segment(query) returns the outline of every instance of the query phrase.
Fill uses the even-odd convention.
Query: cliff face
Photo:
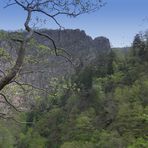
[[[83,31],[81,31],[78,29],[74,30],[38,30],[49,35],[55,42],[57,47],[62,48],[72,56],[69,57],[75,66],[76,67],[81,64],[84,66],[89,64],[98,57],[99,54],[107,54],[110,50],[110,43],[108,39],[104,37],[98,37],[94,39],[94,40]],[[47,87],[50,81],[51,76],[52,77],[63,76],[68,75],[74,73],[74,69],[70,62],[68,62],[65,58],[61,57],[57,57],[53,55],[49,56],[45,55],[45,56],[38,57],[38,61],[45,61],[46,58],[46,62],[40,62],[29,64],[25,64],[23,68],[23,72],[24,74],[27,70],[29,73],[21,75],[23,76],[23,80],[27,82],[30,82],[40,87]],[[46,45],[48,47],[53,48],[53,46],[51,42],[45,38],[43,37],[35,36],[35,39],[38,43]],[[28,55],[31,55],[35,57],[38,55],[40,51],[39,51],[34,48],[29,51],[28,50]],[[2,46],[2,41],[0,41],[0,46]]]
[[[88,64],[93,60],[100,54],[104,53],[108,53],[110,50],[110,44],[109,39],[108,39],[104,37],[98,37],[93,40],[90,36],[86,35],[87,34],[83,31],[81,31],[78,29],[74,30],[61,30],[63,31],[57,30],[42,30],[42,32],[47,34],[54,39],[55,42],[57,47],[62,48],[71,55],[72,62],[75,64],[80,64],[80,61],[83,62],[83,66],[84,65]],[[40,38],[36,37],[36,40],[42,44],[44,43],[47,46],[53,48],[53,46],[51,42],[44,38]],[[56,61],[56,62],[60,60],[60,58],[58,58],[54,57],[53,61],[57,60]]]
[[[110,48],[110,43],[108,39],[104,37],[98,37],[93,40],[90,36],[86,35],[87,34],[83,31],[79,30],[80,29],[72,30],[68,29],[69,30],[43,30],[41,31],[47,34],[53,38],[55,42],[58,47],[61,47],[68,51],[74,56],[79,56],[80,53],[85,52],[83,53],[88,54],[92,52],[98,53],[99,52],[108,52],[108,51]],[[43,41],[39,39],[40,42],[46,42],[44,41]],[[51,46],[51,44],[47,44],[50,46]]]

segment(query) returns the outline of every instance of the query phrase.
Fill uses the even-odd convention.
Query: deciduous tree
[[[50,36],[39,31],[35,30],[35,28],[29,24],[31,24],[31,22],[34,24],[36,23],[31,21],[33,20],[34,20],[34,15],[35,13],[37,17],[36,19],[37,21],[42,19],[40,15],[44,15],[54,22],[60,28],[62,28],[62,26],[58,21],[57,16],[62,15],[60,16],[65,15],[71,17],[76,17],[79,15],[95,11],[102,7],[104,4],[103,0],[52,0],[7,0],[5,8],[12,6],[14,6],[22,8],[27,15],[25,20],[24,21],[24,27],[26,32],[25,33],[21,39],[19,38],[13,38],[12,41],[17,43],[18,44],[17,48],[17,55],[16,60],[14,64],[7,72],[1,70],[2,76],[0,79],[0,96],[6,98],[2,91],[6,85],[9,85],[16,77],[21,70],[21,68],[24,62],[24,59],[26,55],[26,50],[29,43],[34,36],[35,34],[52,42],[54,49],[53,49],[55,53],[56,56],[63,56],[58,53],[58,50],[54,41]],[[14,82],[20,85],[22,85],[17,82]]]

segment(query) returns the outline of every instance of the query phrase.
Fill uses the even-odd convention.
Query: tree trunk
[[[12,79],[16,76],[20,69],[23,63],[25,55],[25,50],[26,42],[22,42],[20,47],[17,59],[15,64],[13,68],[11,69],[9,73],[4,76],[0,81],[0,91],[7,85],[9,84]]]

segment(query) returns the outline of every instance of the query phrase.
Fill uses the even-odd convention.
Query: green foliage
[[[4,126],[0,124],[0,147],[3,148],[13,148],[14,142],[13,136],[11,132]]]
[[[3,39],[7,39],[8,35],[8,33],[2,30],[0,30],[0,39],[5,40]]]
[[[46,145],[46,139],[40,136],[39,133],[35,132],[32,132],[32,128],[29,128],[26,134],[24,135],[22,132],[20,135],[20,140],[18,144],[18,147],[21,148],[44,148]]]
[[[110,132],[102,130],[99,134],[99,138],[96,145],[97,145],[98,148],[100,147],[101,148],[108,148],[119,147],[123,147],[124,145],[123,141],[119,134],[117,132],[111,131]]]
[[[36,105],[32,110],[32,112],[26,114],[23,118],[27,121],[33,122],[36,124],[27,124],[22,128],[20,133],[17,137],[17,142],[16,144],[18,148],[42,148],[46,147],[57,148],[109,148],[123,147],[132,148],[148,147],[147,139],[148,123],[148,70],[148,63],[146,59],[140,58],[138,54],[134,55],[128,54],[134,51],[124,53],[114,50],[110,54],[104,55],[89,66],[81,70],[74,76],[70,79],[63,79],[59,81],[56,77],[51,80],[51,84],[53,87],[53,93],[45,97],[34,94],[36,99]],[[40,45],[39,47],[43,54],[48,50],[45,46]],[[14,86],[11,91],[17,91],[20,93],[18,89]]]
[[[4,61],[9,60],[10,60],[10,56],[8,52],[3,48],[0,48],[0,60]]]
[[[147,148],[148,147],[148,143],[147,139],[139,138],[135,140],[132,145],[128,146],[128,148]]]
[[[76,83],[78,88],[86,90],[90,89],[92,86],[92,82],[93,72],[92,67],[86,67],[85,70],[79,72],[78,76],[76,78],[75,83]]]
[[[138,57],[139,58],[141,62],[146,61],[148,61],[148,43],[147,45],[148,42],[147,33],[143,34],[145,35],[139,34],[136,35],[134,40],[133,43],[132,52],[131,52],[133,56]]]
[[[94,148],[94,144],[89,142],[73,141],[71,142],[66,142],[59,148]]]

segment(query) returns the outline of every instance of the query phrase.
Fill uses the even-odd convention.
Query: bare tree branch
[[[42,10],[41,10],[36,9],[31,11],[35,12],[39,12],[46,15],[47,16],[54,20],[54,22],[58,25],[60,29],[64,29],[65,28],[61,26],[61,25],[54,16],[55,15],[51,15],[46,12]]]
[[[7,5],[3,7],[6,8],[13,5],[16,5],[15,1],[14,3],[7,4]]]
[[[58,56],[62,57],[72,64],[75,67],[69,57],[62,54],[57,51],[61,51],[60,50],[69,55],[66,51],[62,49],[58,49],[53,39],[48,35],[35,30],[29,25],[31,21],[32,13],[39,13],[45,15],[56,23],[60,29],[63,28],[56,18],[59,15],[64,15],[72,17],[75,17],[81,14],[88,13],[96,10],[101,7],[102,7],[102,1],[104,0],[91,0],[93,1],[87,0],[58,0],[10,0],[4,8],[15,5],[19,6],[24,9],[27,13],[27,17],[25,21],[24,25],[26,32],[23,39],[13,39],[11,40],[20,43],[19,46],[17,56],[15,63],[12,67],[8,72],[9,73],[4,73],[1,69],[0,71],[3,75],[0,79],[0,96],[2,96],[7,104],[12,108],[17,111],[19,111],[13,104],[9,102],[5,95],[1,92],[5,86],[11,84],[9,83],[14,83],[18,85],[25,91],[25,88],[22,86],[26,86],[31,87],[35,89],[49,93],[48,91],[41,88],[39,88],[31,84],[24,84],[16,81],[15,79],[16,77],[19,73],[24,62],[26,50],[28,42],[33,38],[34,33],[38,35],[46,38],[52,42],[54,49],[55,55]],[[7,116],[2,113],[0,113],[0,117],[4,118],[5,119],[10,119],[15,121],[19,123],[25,123],[26,125],[26,122],[21,122],[16,120],[15,118]]]
[[[17,42],[22,43],[23,41],[24,40],[12,38],[11,40]]]
[[[56,57],[58,55],[57,50],[57,49],[56,45],[54,41],[49,35],[36,31],[34,31],[35,33],[48,39],[51,41],[54,47]]]
[[[2,93],[0,93],[0,94],[4,99],[8,105],[14,109],[15,111],[20,112],[20,110],[19,110],[11,103],[7,100],[6,96]]]
[[[8,85],[11,80],[16,76],[22,65],[25,57],[26,44],[31,38],[33,34],[33,32],[31,28],[30,29],[29,24],[31,17],[31,12],[32,11],[28,10],[28,14],[24,25],[26,29],[28,32],[27,36],[25,38],[21,44],[18,54],[18,57],[14,66],[6,76],[2,77],[2,79],[0,81],[0,90],[1,90],[7,85]]]
[[[6,75],[4,71],[0,69],[0,73],[4,74],[3,75],[3,76],[7,76]]]
[[[24,10],[28,10],[27,9],[22,3],[17,0],[14,0],[16,3],[17,4],[23,8]]]
[[[78,1],[68,0],[69,1],[65,0],[61,1],[62,0],[30,0],[32,1],[26,0],[9,0],[9,3],[6,5],[9,6],[15,4],[16,4],[21,7],[26,11],[27,11],[27,17],[24,24],[27,33],[26,37],[22,40],[15,39],[13,40],[21,43],[17,59],[15,64],[12,68],[7,75],[3,76],[0,80],[0,90],[2,90],[5,86],[9,84],[9,83],[17,74],[21,68],[22,65],[24,60],[26,48],[26,46],[28,42],[32,37],[34,33],[34,31],[33,29],[29,27],[29,24],[31,20],[32,13],[35,12],[40,12],[40,13],[45,15],[52,19],[60,28],[62,27],[55,17],[56,16],[62,14],[74,17],[81,14],[86,13],[97,10],[98,8],[102,7],[103,2],[102,1],[104,0],[91,0],[93,1],[85,0],[87,1],[82,0]],[[35,33],[39,35],[47,38],[52,42],[56,56],[60,56],[65,58],[71,63],[72,63],[70,59],[64,55],[58,54],[57,49],[57,48],[53,39],[47,35],[39,32],[35,31]]]
[[[67,57],[61,54],[59,54],[57,50],[59,49],[57,48],[55,43],[53,39],[48,35],[47,34],[36,31],[34,31],[35,33],[48,39],[51,41],[54,47],[55,55],[58,56],[62,57],[67,60],[67,61],[71,63],[71,65],[75,67],[72,61]],[[65,53],[69,55],[65,50],[61,49],[59,50],[61,50],[65,52]]]
[[[28,83],[21,83],[15,80],[11,81],[11,83],[15,83],[20,86],[23,90],[25,90],[24,86],[32,87],[33,89],[37,89],[37,90],[45,92],[49,94],[50,92],[45,89],[38,87]]]

